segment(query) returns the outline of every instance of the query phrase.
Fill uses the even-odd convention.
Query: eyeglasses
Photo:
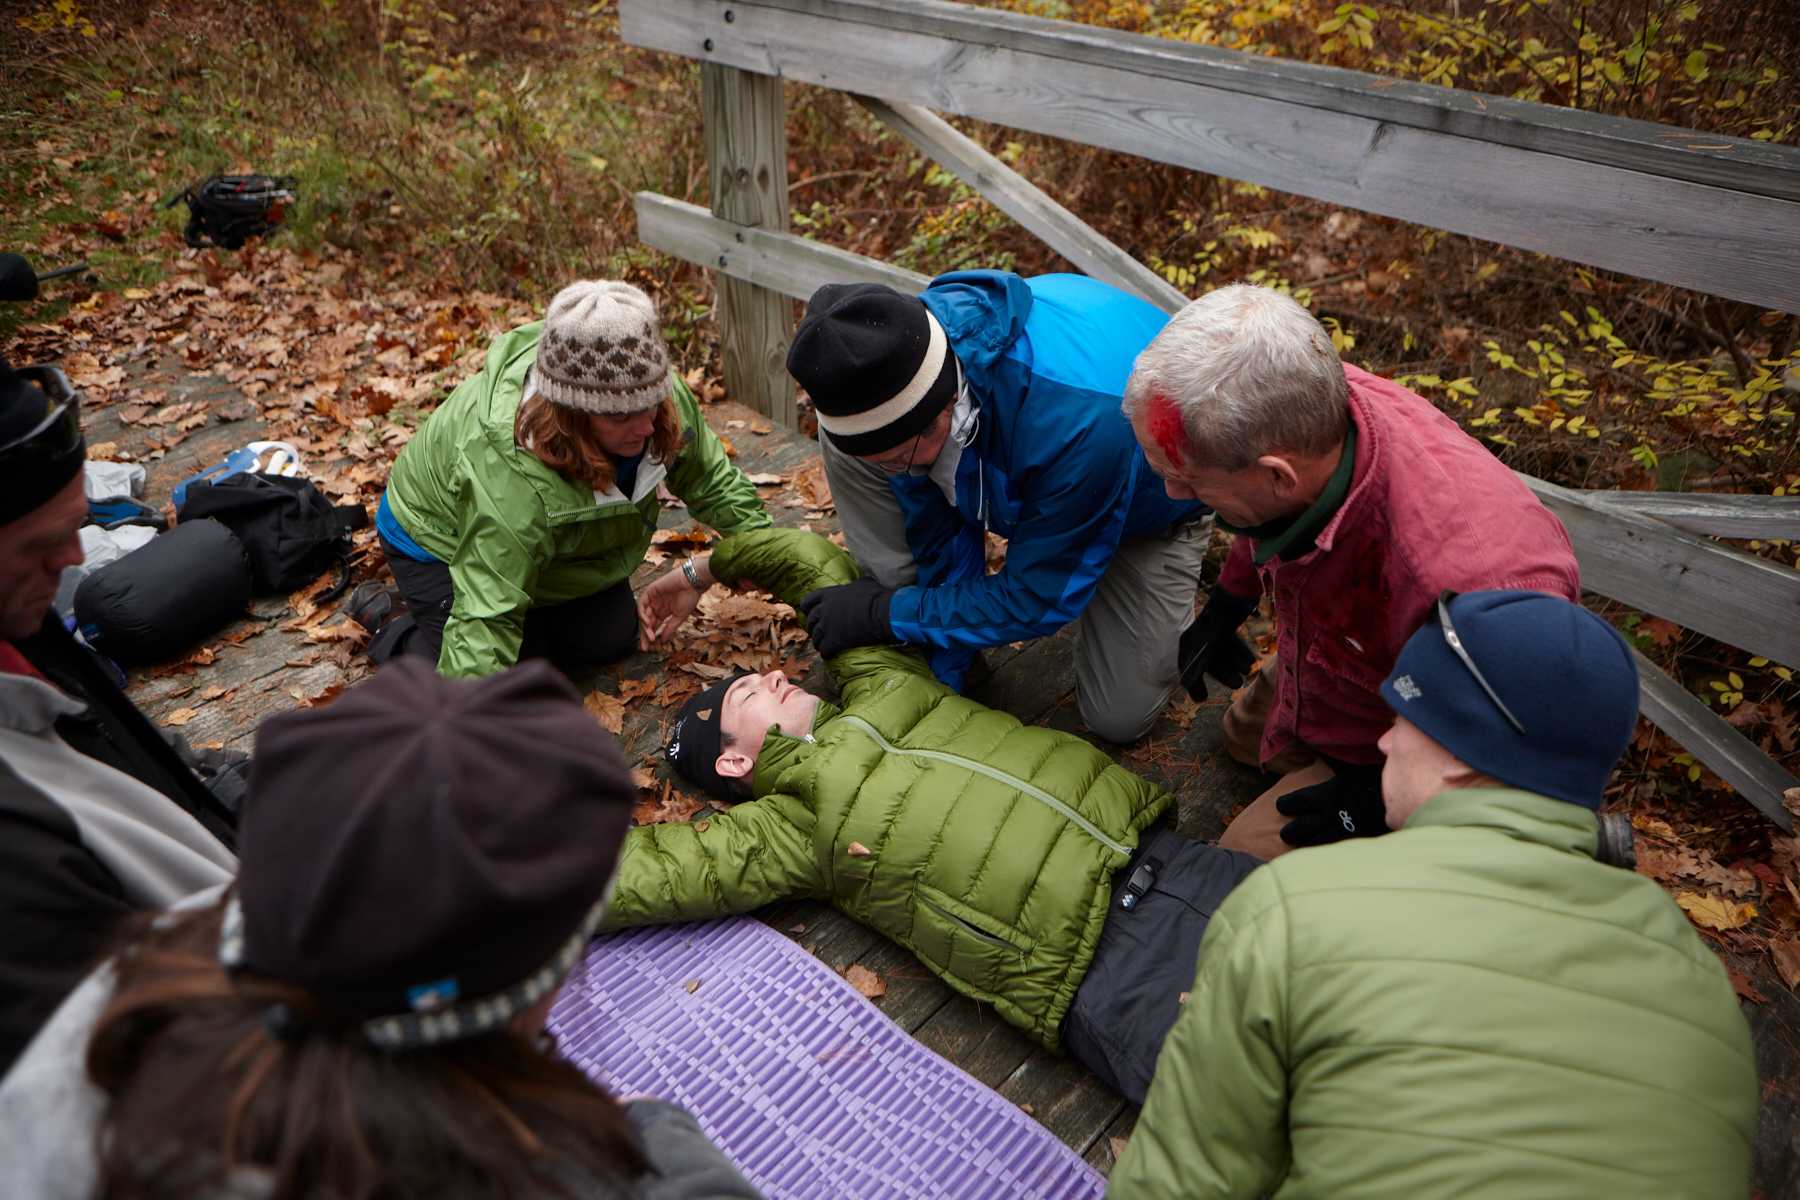
[[[1504,702],[1482,674],[1456,632],[1450,615],[1449,604],[1458,594],[1452,591],[1444,591],[1437,600],[1437,613],[1445,640],[1453,652],[1467,668],[1483,691],[1515,730],[1522,736],[1526,735],[1526,729]]]
[[[916,464],[914,460],[923,437],[930,428],[929,423],[916,437],[904,459],[875,461],[874,465],[886,475],[899,475],[910,471]]]
[[[50,400],[49,412],[30,430],[0,446],[0,463],[15,462],[32,457],[53,458],[72,453],[81,442],[79,395],[59,369],[47,366],[18,368],[15,374],[37,384]]]

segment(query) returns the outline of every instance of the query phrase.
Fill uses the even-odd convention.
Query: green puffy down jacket
[[[1165,812],[1173,798],[1077,736],[1030,725],[956,694],[936,680],[917,653],[894,647],[861,647],[841,653],[828,664],[842,691],[842,709],[821,703],[811,736],[799,740],[771,730],[754,772],[754,798],[704,823],[655,825],[630,830],[620,862],[607,928],[741,913],[789,896],[821,898],[908,948],[957,991],[994,1006],[1004,1018],[1055,1050],[1060,1025],[1091,961],[1107,914],[1113,873],[1126,864],[1141,832]],[[767,529],[728,538],[715,551],[711,566],[718,579],[752,579],[790,603],[815,587],[848,582],[858,575],[851,557],[815,533]]]
[[[1667,894],[1646,877],[1595,861],[1596,817],[1575,805],[1515,790],[1469,789],[1437,795],[1396,834],[1289,853],[1254,871],[1218,909],[1203,939],[1194,986],[1161,1052],[1141,1118],[1109,1182],[1108,1200],[1191,1200],[1204,1197],[1359,1198],[1743,1197],[1747,1195],[1759,1092],[1749,1030],[1723,969]]]
[[[553,470],[514,443],[514,427],[527,373],[534,362],[542,323],[529,324],[501,336],[490,347],[483,372],[463,383],[428,417],[394,462],[386,494],[392,513],[413,540],[450,567],[454,596],[438,666],[448,676],[483,676],[517,662],[526,612],[532,607],[576,600],[625,581],[644,560],[660,511],[656,484],[665,482],[697,519],[726,534],[771,524],[753,485],[731,463],[718,437],[706,425],[690,389],[671,375],[671,392],[683,429],[683,442],[671,464],[643,460],[630,498],[614,489],[604,495]]]

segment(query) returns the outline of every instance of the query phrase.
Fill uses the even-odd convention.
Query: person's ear
[[[715,762],[715,771],[720,777],[737,779],[747,777],[754,768],[755,759],[736,749],[728,749],[721,752]]]
[[[1271,454],[1259,457],[1256,464],[1264,473],[1274,495],[1283,499],[1292,498],[1300,489],[1300,480],[1298,474],[1290,460],[1278,455]]]
[[[1456,758],[1450,756],[1440,769],[1440,777],[1447,787],[1464,788],[1480,786],[1488,777]]]

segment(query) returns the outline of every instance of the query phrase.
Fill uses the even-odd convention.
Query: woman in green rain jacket
[[[719,792],[748,780],[754,799],[698,824],[655,824],[629,831],[606,921],[612,928],[744,912],[785,897],[821,898],[910,949],[951,987],[977,999],[1051,1049],[1064,1048],[1129,1097],[1142,1099],[1164,1034],[1174,1022],[1210,912],[1259,860],[1153,828],[1172,806],[1171,795],[1073,734],[1022,723],[947,688],[913,649],[867,646],[843,651],[827,663],[842,692],[839,705],[810,696],[772,672],[722,682],[689,702],[673,731],[667,755],[681,773]],[[727,538],[713,553],[710,572],[722,580],[751,580],[791,603],[815,588],[850,582],[858,572],[849,555],[814,533],[770,529]]]
[[[369,652],[378,663],[400,653],[431,655],[446,676],[482,676],[538,655],[573,671],[607,662],[666,637],[685,619],[710,579],[692,571],[669,572],[634,600],[628,578],[644,559],[657,524],[659,482],[685,501],[696,518],[726,533],[769,525],[754,486],[728,460],[723,445],[704,423],[693,395],[671,372],[653,304],[642,291],[621,281],[579,282],[557,293],[544,320],[506,333],[490,347],[484,371],[458,388],[426,421],[395,462],[375,523],[408,612],[394,617],[392,595],[364,587],[352,601],[352,614],[376,631]]]

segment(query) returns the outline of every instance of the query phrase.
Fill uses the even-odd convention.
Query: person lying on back
[[[892,645],[848,648],[827,662],[843,694],[839,705],[809,694],[776,671],[724,680],[689,700],[674,727],[665,753],[680,775],[716,794],[749,801],[699,823],[637,827],[627,835],[606,928],[738,914],[789,897],[818,897],[907,947],[952,988],[986,1004],[1049,1049],[1065,1049],[1126,1096],[1141,1101],[1164,1035],[1174,1022],[1209,915],[1259,860],[1182,837],[1164,824],[1174,797],[1074,734],[1022,724],[941,684],[918,652]],[[815,533],[770,529],[728,537],[711,556],[713,578],[754,581],[790,603],[815,588],[851,581],[858,573],[852,557]]]

